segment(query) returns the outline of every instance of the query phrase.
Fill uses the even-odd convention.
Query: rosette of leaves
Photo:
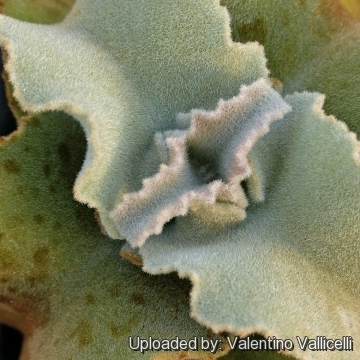
[[[153,275],[175,272],[192,280],[191,317],[216,333],[227,332],[244,336],[255,332],[284,339],[320,335],[338,339],[345,335],[360,338],[359,270],[360,246],[359,143],[344,123],[323,112],[324,96],[314,93],[290,93],[303,90],[322,91],[328,96],[324,106],[357,132],[358,50],[359,29],[354,2],[346,11],[341,2],[307,1],[224,1],[226,9],[214,0],[189,1],[104,1],[78,0],[65,20],[55,25],[30,24],[2,16],[0,22],[1,43],[7,54],[6,70],[22,111],[12,104],[21,124],[18,131],[2,142],[1,262],[2,270],[1,319],[20,328],[25,333],[24,358],[143,358],[141,353],[130,351],[126,344],[127,335],[162,338],[203,336],[205,330],[186,316],[186,292],[190,289],[171,276],[150,277],[118,257],[118,252]],[[359,352],[302,352],[297,345],[291,354],[300,359],[357,359]],[[86,208],[72,200],[70,189],[86,148],[86,155],[74,187],[74,198],[96,209],[104,235],[100,235]],[[219,357],[224,354],[146,353],[148,357],[171,359]],[[234,38],[243,42],[231,42],[229,10]],[[74,119],[81,124],[87,143],[81,140],[81,131]],[[127,239],[128,246],[112,239]],[[281,355],[258,353],[265,358]]]
[[[72,189],[76,174],[80,169],[86,147],[86,141],[80,126],[68,115],[58,112],[50,112],[34,115],[23,112],[11,95],[12,90],[7,80],[10,105],[18,121],[18,130],[9,136],[1,138],[0,157],[1,169],[0,264],[1,270],[0,321],[22,330],[25,339],[20,359],[157,359],[218,358],[229,350],[224,346],[223,351],[213,355],[208,351],[148,351],[143,354],[128,347],[128,336],[135,338],[172,339],[178,337],[189,340],[196,336],[210,338],[214,336],[208,329],[200,326],[189,317],[188,296],[190,287],[187,282],[178,280],[177,276],[151,277],[118,256],[122,244],[111,241],[102,235],[91,210],[73,200]],[[56,10],[62,3],[40,4],[38,9],[33,3],[16,3],[9,1],[4,4],[4,12],[18,18],[41,22],[52,22],[59,19]],[[55,132],[53,126],[53,121],[59,123]]]

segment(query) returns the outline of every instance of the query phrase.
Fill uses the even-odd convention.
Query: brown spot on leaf
[[[36,127],[40,126],[41,121],[40,120],[37,116],[29,116],[27,119],[28,124],[34,127]]]
[[[11,271],[17,271],[19,266],[19,261],[17,257],[15,256],[14,252],[5,249],[1,249],[0,254],[0,272],[4,273],[6,272],[7,273]]]
[[[50,176],[51,168],[49,164],[44,164],[43,166],[43,170],[46,177],[49,177]]]
[[[120,287],[115,286],[111,288],[110,293],[113,298],[117,298],[121,296],[122,292]]]
[[[36,282],[36,277],[32,276],[28,276],[25,278],[25,282],[28,283],[30,288],[33,288]]]
[[[306,0],[299,0],[299,3],[300,7],[304,7],[306,4]]]
[[[120,254],[120,256],[127,260],[131,263],[136,266],[141,266],[143,265],[143,261],[141,256],[138,254],[134,252],[130,251],[127,250],[129,249],[121,249]]]
[[[55,192],[56,194],[56,187],[54,185],[50,185],[49,188],[50,193],[54,194]]]
[[[91,325],[89,321],[84,319],[85,320],[80,320],[76,327],[74,331],[70,336],[71,338],[76,337],[77,339],[79,348],[82,348],[92,343],[93,341],[92,329]]]
[[[281,93],[283,89],[283,85],[281,81],[279,79],[272,77],[269,78],[269,79],[271,82],[275,90],[276,90],[280,93]],[[250,163],[250,160],[249,161]]]
[[[3,164],[5,171],[11,174],[18,174],[20,171],[21,170],[20,165],[16,160],[12,159],[6,159]]]
[[[5,234],[1,232],[0,232],[0,242],[3,238],[4,240]]]
[[[113,337],[119,337],[118,333],[119,331],[119,327],[117,326],[116,325],[114,322],[111,322],[109,326],[110,328],[111,333]]]
[[[137,305],[144,305],[145,303],[145,299],[143,295],[139,293],[133,293],[132,296],[132,302]]]
[[[22,196],[24,194],[24,190],[22,186],[18,186],[17,188],[16,186],[16,194]]]
[[[85,297],[86,305],[90,306],[95,304],[96,302],[96,297],[95,299],[94,295],[90,294],[86,294]]]
[[[41,225],[44,221],[44,217],[42,215],[38,214],[35,214],[33,218],[35,223],[39,225]]]
[[[110,331],[113,337],[118,338],[123,336],[130,335],[133,329],[137,327],[139,323],[139,319],[137,315],[133,315],[127,322],[119,326],[112,321],[109,325]]]
[[[343,17],[344,13],[344,10],[338,0],[321,0],[317,2],[317,8],[315,11],[315,13],[321,14],[321,18],[325,21],[319,21],[319,17],[314,16],[308,30],[316,36],[322,37],[325,41],[331,41],[333,36],[333,32],[332,27],[330,24],[333,23],[335,18]],[[329,26],[324,26],[324,22],[329,23]],[[342,24],[346,25],[347,21]]]
[[[49,250],[47,247],[43,246],[36,250],[35,253],[33,255],[33,263],[35,267],[39,267],[43,268],[47,266],[48,260]]]
[[[9,293],[14,294],[15,294],[19,291],[18,290],[17,288],[13,286],[9,286],[7,289]]]
[[[9,282],[11,280],[7,277],[1,277],[0,279],[0,283],[4,284],[5,283]]]

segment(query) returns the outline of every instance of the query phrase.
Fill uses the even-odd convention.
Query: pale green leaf
[[[242,335],[257,332],[283,339],[291,338],[295,344],[293,354],[301,359],[358,359],[360,354],[359,350],[355,345],[354,352],[321,352],[301,351],[295,336],[315,338],[322,335],[331,338],[341,338],[346,335],[352,336],[355,342],[360,336],[359,276],[360,272],[360,195],[359,191],[360,177],[359,145],[354,134],[349,132],[344,124],[322,113],[323,97],[315,94],[306,93],[285,97],[294,110],[270,127],[270,132],[258,141],[250,155],[259,168],[267,170],[258,176],[264,183],[265,201],[248,207],[246,219],[234,226],[219,230],[205,222],[195,213],[177,219],[166,227],[161,235],[149,239],[139,251],[144,260],[144,270],[154,274],[178,271],[181,276],[191,278],[194,287],[191,294],[192,315],[200,322],[218,332],[227,331]],[[261,165],[270,162],[266,167]]]
[[[216,331],[228,331],[243,335],[258,332],[283,338],[324,335],[329,337],[360,336],[359,281],[359,172],[358,143],[342,124],[323,115],[318,95],[304,94],[286,98],[294,108],[293,112],[271,126],[271,131],[249,152],[243,152],[242,164],[251,165],[252,173],[246,186],[249,197],[260,203],[250,205],[246,221],[224,226],[214,226],[223,205],[222,222],[226,216],[228,199],[221,194],[212,213],[210,201],[201,212],[191,206],[167,213],[159,227],[153,223],[142,232],[148,235],[160,232],[164,222],[174,216],[189,214],[171,221],[160,236],[153,238],[139,250],[145,261],[145,270],[154,273],[177,271],[193,281],[192,312],[195,319]],[[110,212],[135,198],[132,193],[150,184],[150,192],[159,191],[161,202],[170,203],[175,195],[151,182],[171,163],[171,142],[192,138],[187,134],[192,114],[215,113],[219,99],[227,100],[238,93],[240,87],[267,75],[261,47],[255,44],[240,45],[231,43],[227,12],[215,1],[107,1],[100,3],[83,0],[78,2],[66,20],[55,26],[26,24],[2,17],[0,26],[1,40],[9,55],[8,69],[17,97],[25,109],[38,112],[50,109],[64,110],[75,117],[83,126],[88,142],[87,155],[75,187],[75,197],[98,209],[103,224],[110,235],[118,239],[119,233],[109,217]],[[283,81],[284,93],[311,88],[329,93],[329,109],[357,131],[357,47],[358,24],[338,3],[319,1],[290,2],[228,1],[227,5],[233,17],[233,29],[239,28],[241,40],[259,40],[266,48],[275,85],[280,89]],[[206,134],[198,152],[218,165],[215,169],[222,181],[234,152],[223,151],[228,156],[223,159]],[[301,352],[297,346],[292,354],[302,359],[357,359],[360,352]],[[131,217],[117,227],[130,239],[143,226],[144,210]],[[180,177],[178,194],[189,194],[187,179],[193,180],[193,176]],[[123,254],[138,263],[142,260],[135,251],[123,249]],[[102,269],[94,268],[96,275],[87,274],[95,287]],[[205,183],[213,180],[205,163]],[[8,162],[7,170],[18,171],[16,163]],[[155,207],[150,199],[145,205],[153,212]],[[249,139],[259,138],[265,127]],[[218,144],[226,137],[221,129]],[[132,243],[138,246],[145,239],[137,240]],[[94,319],[104,316],[97,310]],[[338,47],[345,39],[346,43],[339,52]],[[203,174],[202,165],[194,171]],[[236,144],[223,142],[225,148]],[[110,266],[111,275],[117,272]],[[248,122],[256,124],[256,117]]]
[[[239,95],[227,101],[221,100],[214,111],[193,110],[188,114],[179,114],[178,120],[184,124],[188,122],[188,130],[167,131],[155,134],[155,141],[159,156],[163,158],[159,171],[155,176],[145,179],[141,191],[124,195],[122,203],[110,215],[119,230],[133,246],[141,246],[150,235],[161,233],[164,224],[177,216],[184,216],[190,211],[195,211],[212,225],[225,226],[245,219],[245,208],[248,203],[241,183],[253,173],[248,158],[249,152],[258,139],[268,131],[271,122],[281,117],[291,109],[276,91],[263,79],[247,87],[242,87]]]
[[[86,158],[76,183],[74,192],[77,199],[97,209],[105,229],[111,237],[119,238],[118,232],[107,215],[119,204],[123,194],[140,189],[143,178],[153,175],[160,164],[158,157],[145,156],[155,132],[176,129],[176,115],[180,112],[188,112],[194,108],[213,110],[220,98],[227,99],[237,94],[241,85],[250,83],[267,75],[262,47],[255,43],[245,45],[233,43],[230,38],[229,18],[227,12],[216,0],[186,1],[177,2],[160,0],[106,1],[79,0],[65,20],[61,24],[47,26],[20,22],[3,16],[0,22],[1,42],[10,56],[6,67],[14,87],[14,95],[26,110],[37,112],[53,109],[65,111],[75,117],[84,127],[88,143]]]

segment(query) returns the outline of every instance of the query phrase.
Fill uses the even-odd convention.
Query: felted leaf
[[[86,158],[75,185],[74,194],[77,199],[97,209],[103,226],[109,235],[115,238],[121,237],[109,217],[109,212],[118,206],[124,194],[139,190],[143,179],[152,176],[156,173],[161,162],[157,153],[148,152],[156,132],[177,129],[176,116],[179,112],[185,113],[195,108],[213,110],[220,98],[227,99],[237,94],[241,85],[248,84],[267,75],[262,47],[255,43],[237,44],[231,42],[228,13],[215,0],[187,1],[103,1],[79,0],[65,20],[61,24],[47,26],[20,22],[3,16],[0,23],[1,42],[9,54],[9,61],[6,68],[14,87],[14,94],[24,109],[34,112],[56,109],[65,111],[75,117],[83,125],[88,143]]]
[[[214,110],[220,98],[227,99],[235,94],[242,83],[248,84],[266,74],[262,57],[255,45],[241,46],[229,42],[226,15],[214,2],[208,1],[173,3],[137,1],[116,6],[110,1],[100,5],[90,1],[81,1],[61,25],[49,27],[22,24],[2,18],[3,41],[10,55],[9,68],[17,95],[24,107],[29,110],[62,109],[73,115],[83,124],[88,140],[88,154],[75,190],[78,198],[97,208],[108,233],[119,237],[107,214],[124,200],[123,194],[140,190],[142,179],[153,177],[163,159],[167,160],[167,136],[163,137],[157,148],[152,145],[154,133],[177,129],[176,114],[194,109]],[[303,129],[284,128],[261,141],[252,151],[248,159],[255,172],[248,182],[248,193],[256,200],[265,200],[263,204],[253,205],[245,222],[223,228],[210,226],[200,211],[175,220],[166,226],[163,234],[154,238],[140,251],[145,260],[145,269],[154,272],[177,270],[191,277],[195,285],[193,292],[193,313],[196,318],[216,330],[232,330],[236,333],[246,334],[255,331],[279,336],[310,335],[326,332],[340,338],[345,330],[357,335],[359,324],[357,265],[358,251],[357,214],[355,185],[359,183],[357,166],[350,162],[356,142],[345,130],[341,133],[339,124],[330,125],[318,109],[312,113],[312,103],[299,95],[288,99],[297,110],[287,120],[299,117],[306,122]],[[285,143],[281,147],[290,155],[278,157],[273,145]],[[343,184],[344,175],[332,176],[342,166],[350,175],[344,179],[351,185]],[[334,199],[336,214],[321,213]],[[324,357],[326,353],[304,354],[297,352],[298,357]],[[325,125],[320,131],[311,126],[311,121]],[[64,59],[61,67],[55,65],[54,58]],[[129,257],[139,261],[137,254],[128,252]],[[40,49],[34,57],[29,49]],[[261,157],[260,146],[268,152]],[[123,24],[122,32],[112,31]],[[319,159],[314,163],[312,157],[319,154]],[[343,241],[343,233],[349,234],[349,238]],[[49,85],[44,86],[39,79],[44,79]],[[339,137],[340,146],[333,146]],[[314,138],[322,139],[318,145]],[[324,148],[329,154],[321,154]],[[308,202],[314,198],[315,205]]]
[[[207,329],[201,327],[188,317],[188,300],[189,284],[172,275],[164,277],[151,277],[118,256],[122,244],[108,239],[101,234],[91,210],[73,200],[71,191],[76,174],[81,165],[86,146],[80,126],[70,117],[60,113],[53,112],[21,119],[20,129],[8,138],[1,138],[0,159],[0,321],[16,327],[24,333],[25,339],[21,359],[158,359],[163,359],[166,353],[166,359],[214,359],[226,353],[226,348],[213,355],[208,351],[201,352],[151,351],[143,353],[129,349],[128,336],[143,338],[170,339],[178,337],[189,340],[196,336],[212,336]],[[55,121],[58,125],[55,132],[53,125]]]
[[[353,352],[343,351],[301,351],[295,336],[314,338],[321,335],[331,338],[341,338],[346,335],[353,337],[355,344],[360,335],[359,275],[360,271],[360,197],[359,193],[360,175],[359,144],[354,134],[349,132],[344,124],[329,116],[325,116],[322,110],[323,96],[309,93],[303,93],[285,97],[294,110],[272,125],[269,133],[259,140],[249,156],[259,164],[270,162],[264,175],[265,180],[271,178],[266,186],[264,202],[248,206],[246,220],[220,230],[206,223],[194,213],[178,218],[167,226],[161,235],[151,237],[139,250],[144,262],[144,270],[152,274],[167,273],[177,270],[181,277],[188,277],[194,282],[191,295],[192,317],[217,332],[227,331],[244,336],[254,332],[283,339],[293,339],[295,346],[292,354],[300,359],[357,359],[360,354],[359,348],[355,346]]]
[[[247,159],[250,150],[259,137],[268,131],[269,124],[291,109],[276,91],[272,90],[265,80],[260,80],[247,87],[242,87],[239,95],[228,101],[220,101],[216,110],[211,112],[194,110],[189,114],[180,114],[178,118],[183,123],[190,122],[189,129],[182,131],[170,131],[155,134],[155,142],[164,159],[159,171],[156,175],[143,181],[143,188],[137,193],[126,194],[118,207],[111,215],[121,234],[134,246],[141,246],[150,235],[161,233],[164,224],[176,217],[185,215],[189,210],[196,211],[212,225],[217,224],[222,226],[241,221],[245,218],[246,196],[241,186],[241,182],[249,177],[252,171]]]
[[[2,158],[13,158],[3,164],[1,173],[6,185],[1,196],[7,205],[3,212],[9,211],[10,218],[15,211],[26,220],[19,229],[16,220],[10,228],[0,227],[6,232],[7,244],[0,247],[2,258],[2,290],[0,320],[16,326],[25,333],[25,343],[22,359],[63,358],[69,353],[69,358],[127,358],[147,358],[147,356],[125,350],[126,332],[130,333],[134,325],[134,335],[142,335],[136,328],[137,322],[147,323],[146,316],[152,321],[149,333],[166,339],[183,333],[188,339],[190,335],[204,332],[186,317],[186,309],[188,285],[171,276],[163,279],[150,279],[113,256],[118,247],[104,239],[94,226],[91,214],[71,200],[70,189],[77,169],[80,165],[85,145],[79,128],[67,117],[58,113],[48,113],[20,121],[20,130],[3,142],[0,152],[6,152]],[[153,353],[156,359],[163,359],[214,358],[222,354],[182,353]],[[9,6],[14,1],[5,1],[7,12],[16,17],[30,15],[34,3],[26,4],[26,12],[19,6]],[[223,359],[245,358],[254,358],[253,352],[233,352]],[[256,352],[256,359],[281,359],[282,355],[266,352]],[[19,118],[25,115],[11,97],[11,108]],[[14,204],[9,200],[8,191],[16,193]],[[172,306],[170,319],[165,319],[167,306]],[[29,189],[36,188],[37,198],[28,195]],[[160,332],[156,320],[158,315],[162,315],[159,320],[164,333]],[[47,215],[34,214],[32,222],[31,213],[34,209]],[[8,266],[14,258],[18,259],[13,268]],[[153,302],[158,302],[153,310],[160,313],[152,315]],[[183,332],[176,316],[186,327]],[[38,16],[43,13],[37,9],[34,14]],[[47,22],[45,17],[35,21]],[[55,133],[53,125],[54,120],[57,125]],[[8,87],[9,96],[12,88]],[[39,251],[32,251],[39,246]],[[31,155],[32,161],[27,163]],[[26,180],[31,175],[31,181]]]
[[[271,76],[275,78],[284,94],[290,94],[296,91],[316,91],[327,95],[324,106],[326,112],[334,115],[349,126],[350,130],[360,135],[360,123],[359,119],[360,105],[358,98],[360,91],[360,39],[359,0],[296,0],[292,1],[274,0],[265,1],[259,0],[221,0],[222,4],[226,6],[231,16],[231,23],[232,35],[235,41],[257,41],[264,46],[265,51]]]

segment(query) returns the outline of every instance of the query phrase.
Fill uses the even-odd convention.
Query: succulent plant
[[[360,177],[359,114],[360,66],[358,61],[360,37],[359,3],[355,1],[326,0],[222,0],[135,0],[131,1],[55,0],[33,3],[26,0],[3,0],[0,22],[0,43],[4,50],[8,99],[19,128],[0,142],[0,320],[21,330],[25,336],[21,359],[267,359],[280,359],[286,355],[301,359],[355,359],[359,358],[360,320]],[[130,342],[138,339],[207,339],[221,343],[216,352],[206,348],[171,350],[133,350]],[[235,339],[257,333],[269,339],[290,339],[295,346],[284,355],[271,351],[249,352],[231,349]],[[315,351],[310,347],[303,351],[300,344],[305,339],[353,337],[354,351]]]

